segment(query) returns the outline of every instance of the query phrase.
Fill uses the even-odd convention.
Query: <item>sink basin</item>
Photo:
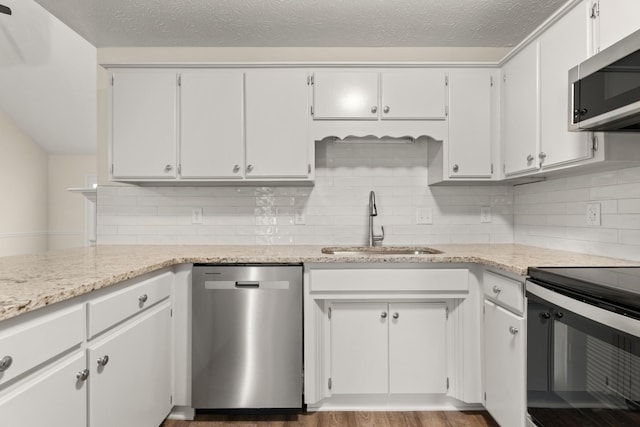
[[[355,247],[326,247],[321,250],[323,254],[344,255],[412,255],[435,254],[442,254],[443,252],[434,248],[426,247],[376,246],[372,247],[366,246],[359,246]]]

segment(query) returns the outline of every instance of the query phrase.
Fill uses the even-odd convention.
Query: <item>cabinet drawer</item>
[[[419,291],[428,292],[468,292],[468,269],[462,269],[372,269],[368,270],[362,269],[328,270],[311,270],[310,277],[310,287],[312,292],[342,291],[407,292]]]
[[[489,271],[484,271],[483,284],[485,296],[502,306],[516,311],[520,313],[524,313],[524,287],[523,283]]]
[[[88,303],[88,337],[91,338],[114,325],[140,312],[166,298],[170,295],[173,278],[173,272],[164,273],[103,297],[93,300]]]
[[[0,385],[1,385],[75,346],[80,344],[84,339],[84,311],[82,305],[78,305],[73,308],[57,311],[5,330],[0,329],[0,360],[10,357],[11,363],[4,371],[0,371]]]

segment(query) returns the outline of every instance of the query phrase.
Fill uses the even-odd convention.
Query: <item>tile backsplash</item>
[[[514,187],[514,239],[516,243],[640,261],[640,167],[562,178]],[[587,204],[600,204],[601,225],[587,225]]]
[[[101,186],[98,190],[98,244],[284,244],[359,245],[367,243],[368,227],[368,197],[371,190],[376,192],[378,216],[374,218],[375,233],[379,235],[381,224],[385,229],[385,244],[502,243],[513,243],[513,187],[506,185],[443,186],[431,187],[427,186],[427,144],[354,144],[318,142],[316,146],[316,178],[314,186],[156,186]],[[417,208],[432,208],[433,224],[416,225]],[[481,207],[491,207],[491,223],[480,223]],[[193,208],[203,208],[202,224],[192,224]]]

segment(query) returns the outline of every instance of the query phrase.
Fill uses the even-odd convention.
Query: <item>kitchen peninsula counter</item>
[[[55,303],[63,301],[161,269],[187,263],[411,263],[473,263],[502,270],[519,275],[526,275],[528,266],[621,266],[638,264],[631,261],[521,245],[503,244],[461,244],[457,245],[433,245],[443,254],[405,255],[355,254],[334,255],[321,253],[322,246],[216,246],[110,245],[54,251],[40,254],[5,257],[0,258],[0,321]]]

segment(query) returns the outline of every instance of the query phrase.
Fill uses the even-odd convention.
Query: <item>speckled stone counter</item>
[[[524,276],[529,266],[607,266],[640,264],[622,260],[511,244],[487,245],[475,245],[437,245],[432,247],[444,253],[417,255],[357,254],[339,255],[323,254],[320,246],[104,246],[48,252],[43,254],[7,257],[0,258],[0,321],[58,302],[62,301],[142,275],[162,268],[185,263],[287,263],[291,262],[318,263],[476,263]]]

